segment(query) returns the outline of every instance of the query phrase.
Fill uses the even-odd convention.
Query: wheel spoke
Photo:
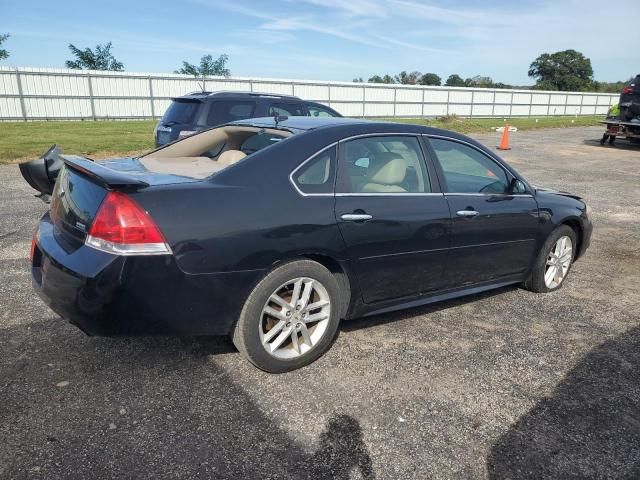
[[[268,344],[284,327],[286,323],[285,321],[281,320],[267,332],[264,336],[263,343]]]
[[[279,348],[285,341],[288,337],[289,338],[291,333],[289,329],[285,329],[280,332],[280,333],[275,339],[275,340],[267,345],[270,347],[271,352],[273,352]]]
[[[298,333],[296,329],[292,329],[291,334],[291,339],[292,345],[294,349],[297,353],[300,353],[300,349]]]
[[[312,345],[312,340],[306,325],[303,324],[301,328],[300,332],[302,335],[303,341],[307,346],[311,347]]]
[[[554,280],[558,285],[562,280],[563,276],[563,272],[562,267],[557,267],[554,276]]]
[[[300,299],[300,303],[303,309],[307,305],[312,294],[314,281],[310,280],[304,284],[304,288]]]
[[[264,313],[280,320],[286,320],[286,316],[284,312],[285,311],[279,311],[274,309],[274,308],[268,306],[264,308]]]
[[[310,312],[322,307],[323,307],[329,304],[329,300],[319,300],[319,301],[309,304],[303,309],[303,313]]]
[[[327,319],[330,316],[326,313],[324,312],[320,312],[315,314],[309,315],[304,318],[304,322],[307,324]]]
[[[573,249],[569,248],[565,250],[565,251],[559,259],[559,262],[563,264],[566,262],[570,261],[572,256],[572,250]]]
[[[275,293],[271,295],[270,300],[271,302],[275,303],[285,309],[286,309],[290,308],[290,304],[276,293]]]
[[[298,279],[294,284],[294,288],[293,290],[291,299],[290,304],[292,307],[296,307],[295,306],[299,300],[302,285],[303,281],[302,279]]]
[[[550,266],[547,270],[545,274],[545,282],[548,287],[550,287],[553,279],[555,275],[557,268],[556,266]]]

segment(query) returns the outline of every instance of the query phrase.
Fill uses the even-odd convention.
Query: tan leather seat
[[[239,150],[227,150],[222,152],[217,159],[217,163],[224,165],[229,165],[233,164],[237,162],[243,158],[247,156],[245,153]]]
[[[407,191],[401,185],[405,178],[407,169],[407,163],[405,159],[398,154],[391,152],[384,152],[375,154],[370,157],[370,164],[368,169],[367,180],[361,191],[364,193],[403,193]]]

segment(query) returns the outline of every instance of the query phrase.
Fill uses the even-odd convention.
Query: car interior
[[[344,192],[357,193],[416,193],[427,192],[431,189],[425,179],[424,170],[421,165],[421,158],[410,141],[401,139],[387,139],[373,138],[353,141],[345,144],[345,161],[347,168],[347,175],[343,177],[341,188]]]
[[[139,160],[148,171],[156,173],[179,175],[199,179],[204,179],[254,153],[291,136],[290,132],[281,130],[246,126],[225,126],[204,131],[141,156]]]

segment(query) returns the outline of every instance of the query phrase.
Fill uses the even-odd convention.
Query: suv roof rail
[[[205,97],[210,96],[249,96],[260,97],[281,98],[301,100],[299,97],[292,95],[261,92],[233,91],[228,91],[222,90],[213,92],[209,91],[195,91],[184,94],[182,97],[191,96]],[[174,98],[180,98],[179,96]]]

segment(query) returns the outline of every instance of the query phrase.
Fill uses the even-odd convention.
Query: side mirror
[[[527,190],[525,184],[520,180],[515,178],[511,180],[508,193],[511,194],[523,194],[527,192]]]

